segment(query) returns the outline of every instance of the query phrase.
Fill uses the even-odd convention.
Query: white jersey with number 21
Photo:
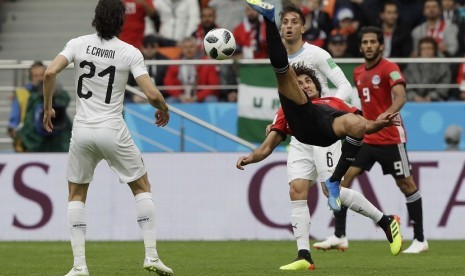
[[[69,63],[74,62],[75,85],[77,94],[76,97],[76,114],[74,121],[74,126],[119,128],[123,120],[122,116],[124,95],[129,72],[133,74],[135,78],[147,73],[143,57],[140,51],[131,45],[124,42],[115,37],[109,40],[104,40],[98,37],[97,34],[91,34],[72,39],[66,45],[60,54],[67,58]]]

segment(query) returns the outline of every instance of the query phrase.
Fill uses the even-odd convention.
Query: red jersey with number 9
[[[405,85],[405,80],[397,64],[382,58],[374,67],[367,70],[364,64],[360,65],[354,69],[353,79],[361,101],[362,112],[364,117],[370,120],[376,120],[378,116],[387,110],[392,104],[393,100],[392,87],[398,84]],[[387,127],[376,133],[365,135],[364,143],[370,144],[381,145],[405,143],[407,139],[405,129],[403,125],[402,119],[399,114],[401,122],[401,126],[393,126]]]

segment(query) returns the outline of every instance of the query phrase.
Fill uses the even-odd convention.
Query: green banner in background
[[[270,64],[254,64],[248,65],[240,64],[240,82],[238,91],[238,136],[251,142],[261,143],[265,138],[265,127],[273,121],[276,112],[280,105],[277,90],[277,83],[274,73]],[[353,86],[353,69],[357,66],[353,64],[339,64],[341,68],[349,81]],[[329,88],[336,88],[333,84],[329,82]]]

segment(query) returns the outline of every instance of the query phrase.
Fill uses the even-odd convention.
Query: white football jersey
[[[76,115],[74,119],[74,125],[79,126],[119,128],[122,121],[123,104],[125,89],[130,71],[136,78],[147,73],[143,57],[140,51],[131,45],[124,42],[115,37],[110,40],[103,40],[96,34],[87,35],[72,39],[68,42],[60,54],[67,58],[69,63],[74,62],[75,83],[77,95],[76,96]]]
[[[287,55],[290,63],[302,63],[315,71],[317,77],[320,81],[322,88],[321,97],[335,96],[344,100],[346,100],[352,92],[352,88],[349,81],[348,81],[343,72],[334,62],[330,54],[325,50],[317,46],[305,42],[302,48],[296,53],[292,55]],[[328,77],[338,89],[337,93],[331,93],[328,87]]]

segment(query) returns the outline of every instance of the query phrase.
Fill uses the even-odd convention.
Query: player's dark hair
[[[31,82],[32,78],[32,69],[39,67],[46,68],[46,67],[43,63],[42,61],[34,61],[32,65],[30,66],[28,72],[29,70],[29,79]]]
[[[321,93],[322,89],[321,84],[319,80],[316,75],[316,72],[312,69],[302,63],[295,63],[291,65],[293,66],[292,67],[295,72],[297,76],[304,75],[305,75],[311,78],[312,82],[314,83],[316,88],[319,93],[318,92],[318,97],[321,97]]]
[[[119,35],[122,29],[124,23],[125,15],[125,8],[124,3],[120,0],[100,0],[97,5],[95,9],[95,16],[92,22],[92,26],[96,29],[98,36],[106,40],[112,39],[114,37]]]
[[[372,33],[376,34],[377,38],[378,41],[380,45],[384,45],[384,36],[382,31],[379,27],[371,26],[364,26],[366,27],[362,27],[359,33],[359,44],[360,46],[363,35],[368,33]]]
[[[284,6],[279,14],[280,16],[281,21],[283,20],[284,16],[288,13],[289,13],[293,12],[298,14],[301,21],[302,21],[302,25],[305,25],[306,20],[304,15],[300,8],[293,4],[289,4],[285,6]]]

